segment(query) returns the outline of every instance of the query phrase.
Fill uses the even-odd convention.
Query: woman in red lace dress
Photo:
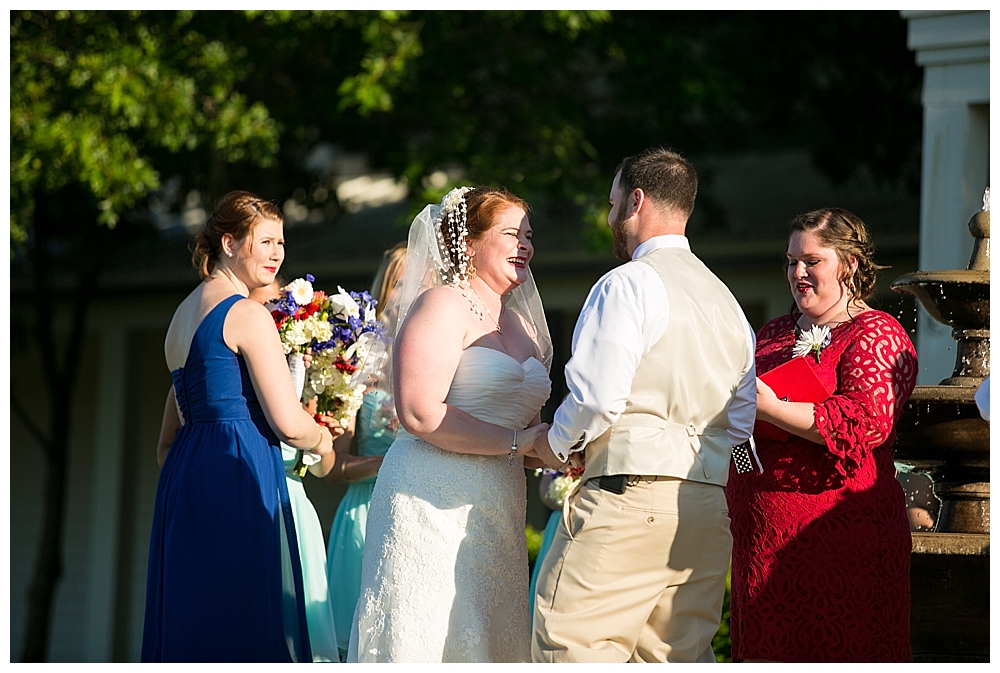
[[[824,209],[796,217],[790,227],[787,276],[795,303],[791,313],[768,322],[757,336],[756,364],[758,377],[803,352],[809,333],[817,334],[817,346],[804,356],[832,396],[820,403],[785,402],[758,378],[758,421],[766,421],[790,434],[786,440],[757,440],[758,467],[743,475],[731,470],[727,492],[734,541],[731,610],[732,658],[738,661],[837,662],[910,661],[910,605],[909,564],[911,542],[903,492],[893,466],[894,425],[913,389],[917,372],[916,353],[903,327],[892,317],[865,304],[874,289],[876,269],[868,231],[862,220],[842,209]]]

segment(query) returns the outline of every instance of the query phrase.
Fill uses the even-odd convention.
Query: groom
[[[719,626],[732,543],[725,493],[732,447],[751,440],[756,404],[753,333],[731,291],[691,252],[685,232],[697,191],[697,176],[691,164],[676,152],[654,147],[623,160],[611,186],[609,224],[614,235],[614,255],[627,262],[609,272],[592,287],[573,334],[573,354],[565,369],[569,394],[556,411],[551,429],[536,442],[538,457],[557,470],[568,461],[585,465],[581,485],[564,508],[563,518],[538,574],[531,653],[535,662],[714,662],[711,641]]]

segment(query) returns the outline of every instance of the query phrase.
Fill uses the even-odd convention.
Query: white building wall
[[[919,262],[921,270],[964,269],[969,263],[973,241],[967,227],[970,218],[981,208],[983,192],[989,184],[989,11],[902,11],[901,15],[909,21],[909,47],[916,52],[916,62],[925,68],[923,93],[924,117],[921,198],[921,229]],[[954,367],[956,354],[950,328],[931,319],[925,311],[919,310],[917,348],[920,367],[918,385],[933,385],[950,376]]]

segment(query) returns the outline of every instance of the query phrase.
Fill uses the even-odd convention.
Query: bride
[[[502,189],[461,187],[451,191],[438,205],[428,205],[411,224],[405,271],[396,306],[386,306],[386,313],[398,315],[391,366],[400,431],[384,458],[369,509],[359,597],[347,660],[364,662],[530,662],[528,567],[525,537],[526,480],[523,467],[542,466],[533,455],[533,442],[548,426],[540,423],[539,411],[550,394],[551,343],[538,294],[527,265],[533,253],[527,203]]]

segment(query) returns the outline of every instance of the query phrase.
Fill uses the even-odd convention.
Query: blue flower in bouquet
[[[315,290],[312,285],[313,276],[309,275],[296,279],[281,289],[279,298],[270,304],[271,313],[277,327],[285,354],[303,353],[315,343],[327,341],[332,337],[332,328],[326,306],[328,301],[324,292]]]
[[[375,301],[368,292],[349,292],[338,286],[338,292],[326,297],[325,314],[330,324],[330,333],[327,339],[313,344],[313,359],[307,375],[309,389],[317,399],[317,411],[334,416],[345,428],[360,407],[365,386],[351,384],[359,363],[363,360],[383,329],[382,325],[375,319]]]

